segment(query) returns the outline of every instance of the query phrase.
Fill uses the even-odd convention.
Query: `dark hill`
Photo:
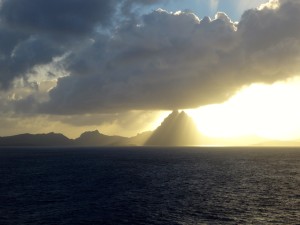
[[[68,139],[68,138],[61,134],[53,133],[49,133],[47,134],[22,134],[13,136],[5,137],[0,137],[0,146],[67,146],[72,144],[72,140]]]
[[[97,130],[93,131],[89,131],[82,134],[81,135],[80,137],[74,140],[74,145],[79,146],[107,146],[118,145],[118,143],[123,142],[126,140],[127,140],[127,138],[119,136],[110,136],[102,134]]]

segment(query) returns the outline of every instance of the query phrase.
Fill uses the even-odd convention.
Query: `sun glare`
[[[246,136],[256,136],[270,139],[287,140],[300,138],[300,107],[299,103],[300,95],[300,76],[286,81],[278,82],[271,85],[261,84],[253,84],[243,89],[225,103],[221,104],[210,105],[187,111],[197,124],[199,131],[205,135],[212,137],[229,138],[236,138]]]

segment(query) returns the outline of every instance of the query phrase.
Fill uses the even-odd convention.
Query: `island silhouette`
[[[183,111],[174,110],[172,113],[170,113],[156,129],[152,131],[147,131],[132,137],[127,137],[112,135],[107,135],[102,133],[97,130],[93,131],[87,131],[83,133],[76,139],[71,139],[60,133],[36,134],[29,134],[29,133],[3,137],[0,137],[0,147],[21,147],[25,146],[48,147],[88,147],[121,146],[262,146],[266,147],[271,146],[300,146],[300,140],[284,141],[266,139],[254,136],[245,137],[237,139],[223,138],[211,138],[204,135],[199,132],[192,118]]]
[[[0,137],[0,146],[67,146],[132,146],[191,146],[200,145],[200,135],[192,119],[184,111],[180,112],[175,110],[166,117],[159,127],[154,130],[141,133],[133,137],[111,136],[100,133],[98,130],[85,132],[75,139],[70,139],[60,133],[36,134],[22,134],[4,137]]]

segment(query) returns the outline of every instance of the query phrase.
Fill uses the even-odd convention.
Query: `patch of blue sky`
[[[141,10],[144,12],[148,12],[158,9],[156,8],[161,8],[166,10],[170,12],[182,11],[186,10],[194,12],[200,19],[206,16],[213,18],[217,12],[223,12],[227,14],[233,21],[239,21],[242,15],[245,10],[258,7],[261,3],[265,3],[269,0],[165,0],[167,1],[162,1],[154,5],[149,8]]]

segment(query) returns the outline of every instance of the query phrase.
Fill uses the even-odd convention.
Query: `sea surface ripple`
[[[6,148],[0,149],[0,224],[7,225],[48,224],[52,225],[122,224],[168,224],[172,225],[213,224],[300,224],[300,148],[294,148],[148,148],[128,147],[124,148]]]

